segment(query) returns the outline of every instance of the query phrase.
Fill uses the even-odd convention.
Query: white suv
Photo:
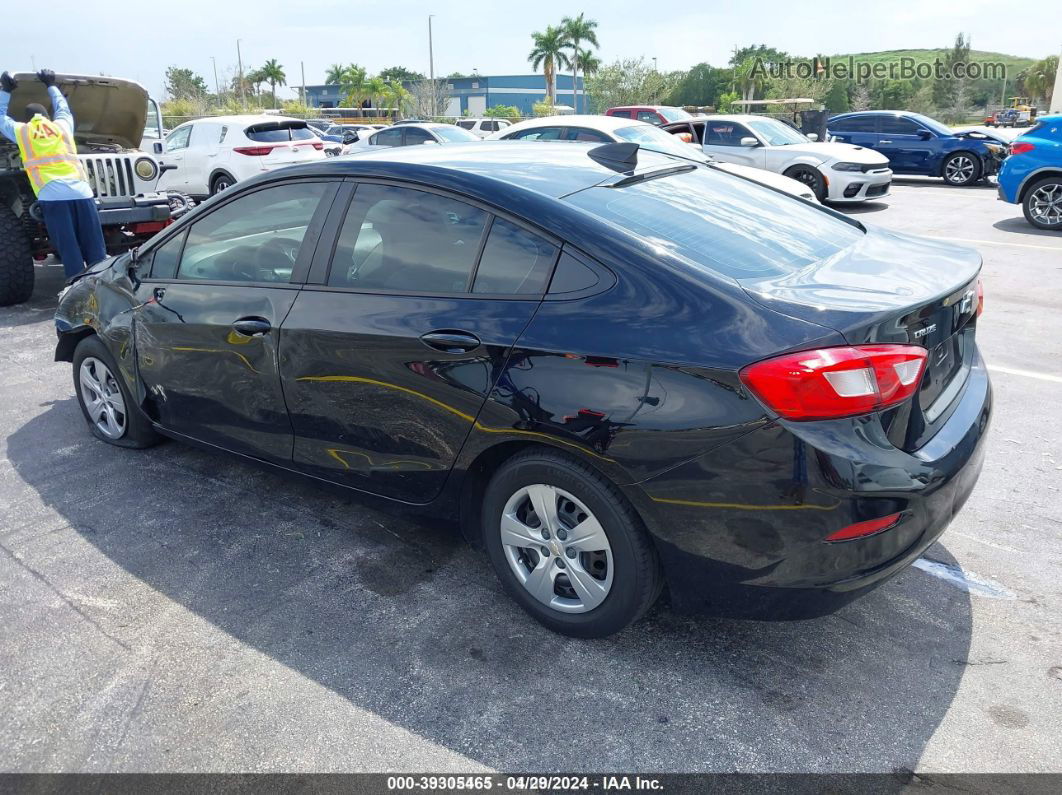
[[[315,132],[304,120],[268,115],[242,115],[197,119],[180,125],[167,135],[161,160],[178,168],[163,173],[158,190],[174,190],[200,197],[217,193],[240,181],[260,173],[284,166],[324,158],[324,145]]]
[[[456,121],[457,126],[462,128],[482,139],[494,133],[511,126],[511,122],[505,120],[493,118],[463,118]]]

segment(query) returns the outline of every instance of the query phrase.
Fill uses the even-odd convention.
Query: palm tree
[[[378,99],[388,90],[387,82],[381,78],[377,76],[368,79],[365,83],[365,90],[370,101],[370,105],[373,109],[378,107]]]
[[[563,17],[561,25],[568,46],[572,49],[571,64],[573,71],[573,101],[576,111],[579,110],[577,98],[577,77],[579,69],[578,61],[582,43],[586,42],[596,48],[599,44],[596,35],[597,21],[584,18],[582,11],[577,17]]]
[[[1028,94],[1030,100],[1035,102],[1036,98],[1043,98],[1049,105],[1053,93],[1055,78],[1058,67],[1058,56],[1050,56],[1035,63],[1022,72],[1021,76],[1022,92]]]
[[[263,81],[270,83],[273,102],[273,108],[277,108],[276,91],[276,87],[278,84],[282,86],[286,85],[286,76],[281,65],[274,59],[269,59],[259,71]]]
[[[411,99],[411,94],[405,88],[400,80],[395,79],[387,83],[387,87],[385,92],[385,96],[392,111],[392,116],[396,118],[405,106],[407,106]]]
[[[547,87],[547,92],[553,104],[557,104],[555,74],[557,68],[564,68],[570,65],[569,59],[564,50],[568,45],[563,28],[548,25],[545,31],[532,33],[534,48],[528,56],[528,60],[532,65],[534,69],[542,68]]]
[[[353,107],[359,105],[365,95],[366,69],[356,64],[350,64],[344,69],[340,84],[343,91],[346,95],[346,102],[348,107]]]
[[[340,64],[332,64],[328,69],[326,76],[326,84],[342,84],[344,74],[347,67]]]
[[[259,94],[262,83],[266,81],[261,69],[251,69],[246,73],[245,81],[251,86],[251,92],[255,97]]]

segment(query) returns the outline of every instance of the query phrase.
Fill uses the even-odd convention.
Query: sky
[[[700,1],[590,0],[559,2],[552,0],[388,0],[384,2],[317,0],[180,0],[164,3],[59,0],[58,15],[43,22],[28,12],[6,17],[0,69],[23,71],[48,67],[58,72],[113,75],[138,80],[161,99],[165,70],[170,64],[193,69],[213,88],[215,63],[222,83],[236,72],[238,38],[245,70],[274,57],[284,66],[289,86],[300,85],[302,63],[307,84],[321,83],[329,64],[357,62],[373,73],[395,64],[428,74],[428,14],[432,14],[435,74],[478,71],[482,75],[531,73],[526,57],[531,48],[530,33],[581,11],[598,22],[599,56],[605,63],[624,57],[656,58],[661,71],[686,69],[699,62],[724,65],[734,47],[757,43],[804,55],[949,46],[959,31],[970,34],[973,48],[1039,58],[1062,51],[1062,3],[1052,0],[1023,6],[1023,14],[999,0],[924,0],[902,3],[772,0],[725,4]],[[278,95],[294,96],[293,88]]]

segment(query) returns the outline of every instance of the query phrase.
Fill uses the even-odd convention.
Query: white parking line
[[[1012,247],[1018,247],[1031,249],[1055,251],[1062,254],[1062,246],[1051,246],[1020,243],[1015,243],[1003,241],[995,241],[959,238],[955,237],[937,236],[930,235],[931,238],[972,244],[993,245]]]
[[[1055,375],[1024,370],[991,365],[987,368],[993,372],[997,372],[1031,378],[1046,381],[1058,383],[1062,383],[1062,376]]]

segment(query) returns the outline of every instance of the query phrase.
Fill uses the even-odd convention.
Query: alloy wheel
[[[564,490],[545,484],[533,484],[521,488],[509,498],[502,514],[499,530],[506,560],[520,584],[538,601],[555,610],[566,613],[586,613],[599,606],[609,594],[613,583],[614,563],[612,550],[602,525],[583,502]]]
[[[974,174],[976,166],[973,160],[969,157],[964,155],[960,155],[949,160],[945,166],[945,177],[948,182],[955,184],[964,184],[970,181]]]
[[[1045,226],[1056,226],[1062,224],[1062,183],[1049,183],[1040,186],[1033,192],[1029,200],[1029,212],[1037,221]]]
[[[79,373],[82,400],[91,421],[100,432],[109,439],[119,440],[125,433],[127,422],[126,408],[119,384],[109,369],[101,360],[91,356],[85,358],[82,362]]]

